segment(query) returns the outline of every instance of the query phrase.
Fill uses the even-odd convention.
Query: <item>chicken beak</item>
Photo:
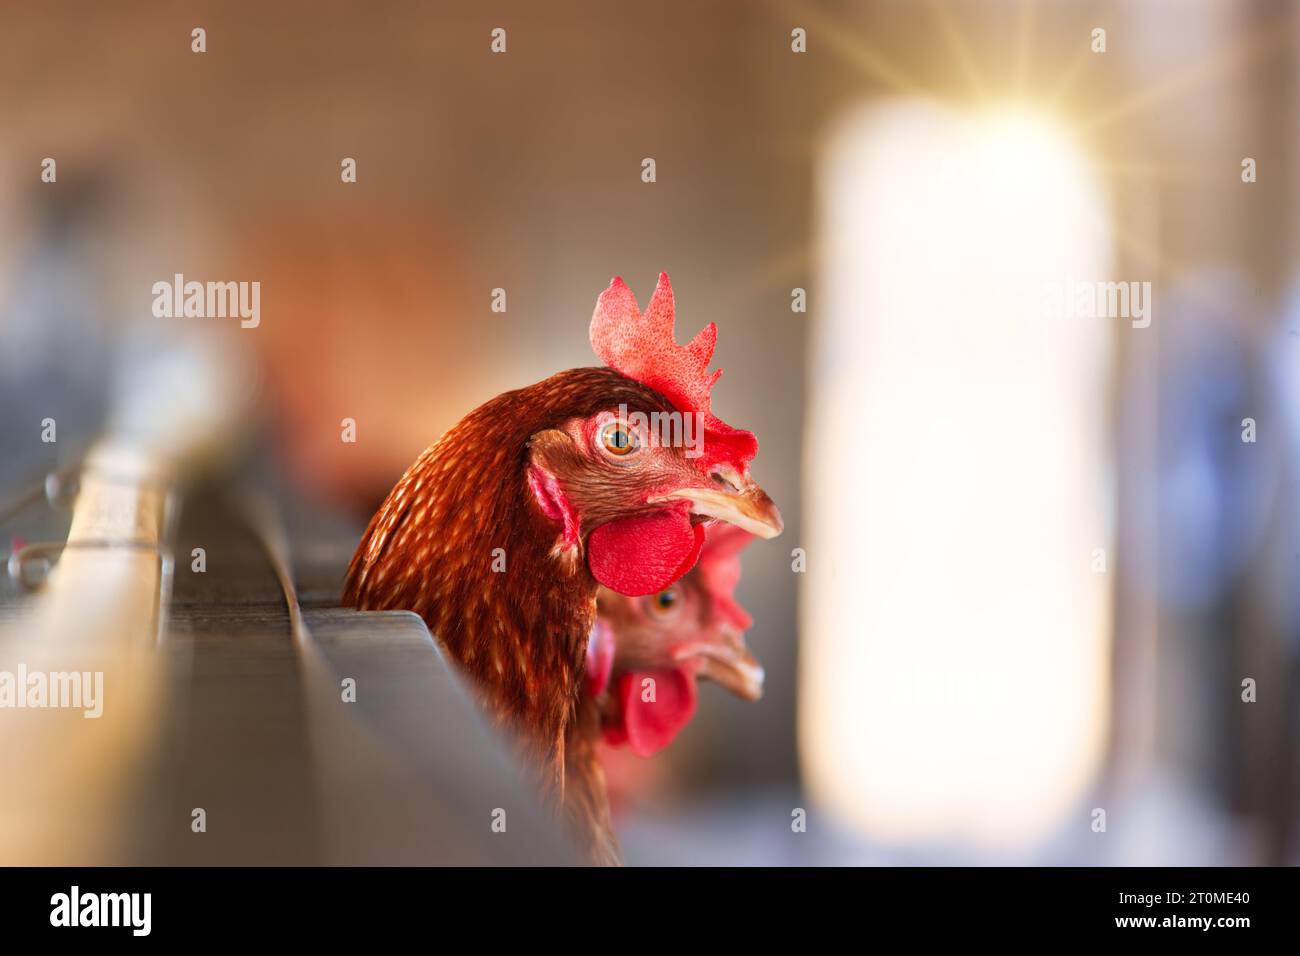
[[[716,642],[694,642],[675,648],[673,658],[680,663],[690,660],[699,661],[697,676],[710,679],[743,700],[754,702],[761,698],[765,674],[763,668],[746,647],[742,635],[738,632],[728,629],[722,633],[720,640]]]
[[[733,489],[707,488],[683,488],[654,499],[651,504],[672,500],[690,501],[692,513],[726,522],[764,539],[776,537],[783,529],[783,523],[778,509],[763,489],[750,480]]]

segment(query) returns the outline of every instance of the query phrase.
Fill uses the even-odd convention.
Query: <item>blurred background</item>
[[[767,669],[765,698],[751,705],[705,685],[699,715],[668,750],[645,763],[613,757],[619,827],[630,863],[904,863],[1281,864],[1300,859],[1300,270],[1296,254],[1300,16],[1294,2],[1188,0],[597,4],[52,3],[6,9],[0,39],[0,493],[78,464],[142,351],[182,346],[242,369],[215,397],[247,413],[216,482],[256,480],[288,516],[304,594],[324,607],[367,518],[419,451],[480,402],[568,367],[596,364],[585,334],[595,297],[617,273],[645,303],[659,270],[673,276],[680,338],[718,322],[716,413],[761,439],[753,473],[782,508],[786,534],[746,550],[737,596],[756,621],[746,640]],[[261,282],[261,322],[153,317],[154,282],[186,279]],[[1088,305],[1096,283],[1124,283],[1134,296],[1126,311]],[[20,541],[49,530],[15,516],[2,531]],[[339,441],[342,419],[356,420],[356,443]],[[506,29],[506,53],[489,49],[496,27]],[[57,442],[42,441],[43,419],[57,420]],[[206,53],[191,52],[195,27],[206,30]]]

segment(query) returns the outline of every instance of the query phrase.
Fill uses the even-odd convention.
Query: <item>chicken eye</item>
[[[638,448],[639,444],[636,434],[625,425],[615,422],[611,422],[602,428],[600,434],[600,443],[607,452],[618,457],[624,457]]]
[[[659,592],[653,596],[651,603],[653,610],[658,613],[666,613],[676,607],[679,600],[678,592],[674,589],[670,588]]]

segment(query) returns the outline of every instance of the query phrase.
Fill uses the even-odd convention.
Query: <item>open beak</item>
[[[726,522],[765,539],[776,537],[783,529],[783,523],[778,509],[763,489],[750,480],[733,489],[707,488],[683,488],[654,499],[652,504],[672,500],[686,500],[690,502],[692,513]]]
[[[695,675],[712,680],[735,695],[747,701],[754,702],[761,698],[764,679],[764,670],[747,648],[740,633],[730,629],[722,631],[720,639],[716,642],[697,641],[681,645],[673,650],[674,660],[682,664],[689,660],[698,662],[699,668]]]

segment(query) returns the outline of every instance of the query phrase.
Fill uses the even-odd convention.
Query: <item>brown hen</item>
[[[590,330],[594,348],[613,367],[573,369],[493,399],[469,414],[419,457],[373,517],[348,568],[342,602],[363,609],[408,609],[420,614],[452,659],[467,673],[491,716],[516,737],[546,796],[563,809],[575,834],[596,862],[615,862],[618,855],[595,746],[600,734],[599,712],[579,705],[598,583],[625,594],[652,594],[682,577],[698,560],[706,521],[729,521],[765,538],[780,533],[780,513],[747,473],[758,444],[751,434],[728,426],[710,413],[708,365],[715,333],[711,324],[687,347],[673,342],[673,300],[666,274],[643,315],[619,278],[600,296]],[[652,427],[665,422],[681,425],[677,432]],[[701,441],[671,441],[691,437],[692,423]]]

